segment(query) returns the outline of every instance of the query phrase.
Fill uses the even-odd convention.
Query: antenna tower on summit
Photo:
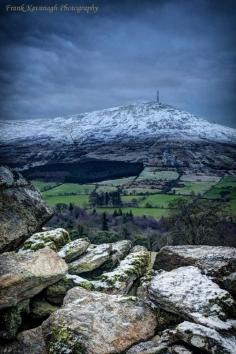
[[[159,98],[159,90],[157,90],[157,97],[156,97],[158,105],[160,103]]]

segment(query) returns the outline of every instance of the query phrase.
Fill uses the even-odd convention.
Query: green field
[[[110,185],[111,186],[107,185],[99,185],[96,190],[97,193],[108,192],[112,192],[117,191],[117,187]]]
[[[154,195],[150,195],[146,197],[145,198],[145,199],[140,202],[139,205],[141,207],[145,207],[147,203],[151,205],[153,206],[151,207],[162,208],[168,208],[170,203],[177,200],[178,199],[188,199],[188,197],[186,196],[182,197],[182,196],[171,195],[165,194],[156,194]]]
[[[172,191],[173,192],[177,193],[175,194],[189,195],[192,193],[204,195],[203,194],[212,188],[216,183],[217,182],[194,182],[187,181],[181,183],[185,186],[181,187],[173,188]]]
[[[70,195],[74,194],[81,195],[85,194],[87,195],[91,193],[95,188],[95,185],[91,184],[83,184],[65,183],[67,184],[62,184],[54,188],[43,193],[45,197],[59,196]]]
[[[195,174],[184,174],[186,175],[182,175],[180,178],[181,181],[194,182],[214,182],[216,183],[220,181],[221,177],[213,175],[209,175]]]
[[[87,208],[88,207],[89,197],[88,195],[69,195],[67,196],[44,196],[44,198],[49,205],[51,206],[55,206],[57,204],[61,204],[59,203],[66,204],[72,203],[75,205],[80,207]]]
[[[36,180],[34,181],[34,180],[30,182],[36,187],[36,188],[42,192],[43,191],[48,190],[55,187],[59,185],[59,183],[53,182],[45,182]]]
[[[202,195],[203,198],[222,200],[222,208],[230,207],[233,214],[236,214],[236,177],[227,176],[223,178],[217,183],[217,178],[205,176],[203,181],[194,180],[194,176],[187,176],[193,181],[181,181],[182,187],[173,188],[171,192],[175,191],[175,194],[165,194],[157,189],[148,188],[148,181],[153,178],[158,179],[165,179],[169,180],[178,177],[177,172],[171,171],[160,171],[159,170],[148,167],[145,168],[140,177],[144,182],[147,178],[147,184],[142,187],[132,187],[131,183],[134,179],[134,177],[120,179],[93,184],[83,184],[67,183],[61,184],[50,182],[33,181],[34,186],[42,191],[43,196],[50,206],[54,206],[59,203],[67,204],[72,203],[77,206],[89,209],[89,194],[96,188],[96,192],[111,192],[117,190],[117,186],[121,186],[121,196],[124,207],[121,208],[124,213],[132,210],[133,214],[137,216],[141,216],[145,215],[159,218],[169,213],[169,203],[181,198],[189,199],[192,192]],[[99,211],[106,211],[112,214],[116,208],[107,208],[95,208]],[[128,183],[130,184],[126,190],[125,186]]]
[[[177,179],[179,175],[176,171],[171,171],[163,170],[161,171],[155,168],[151,167],[146,167],[139,176],[137,180],[163,180],[168,181]]]
[[[213,186],[204,196],[210,199],[216,199],[224,197],[228,198],[231,200],[235,200],[236,198],[236,177],[226,176],[218,183]]]

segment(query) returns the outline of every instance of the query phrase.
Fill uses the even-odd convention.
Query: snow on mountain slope
[[[1,131],[1,135],[0,140],[4,142],[18,139],[47,138],[55,140],[86,142],[97,140],[112,141],[120,141],[132,138],[137,138],[144,139],[149,137],[156,138],[160,141],[160,139],[201,141],[201,140],[213,142],[236,144],[236,130],[231,128],[208,122],[189,113],[164,104],[159,104],[156,102],[149,102],[147,103],[135,104],[70,116],[50,119],[41,119],[18,121],[0,121]]]

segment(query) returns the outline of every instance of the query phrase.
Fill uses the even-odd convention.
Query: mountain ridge
[[[197,171],[201,170],[204,172],[214,170],[236,171],[236,129],[213,123],[171,106],[154,102],[149,102],[116,107],[64,117],[57,117],[49,120],[41,119],[20,121],[2,122],[2,136],[0,140],[0,162],[20,170],[25,170],[44,165],[67,164],[76,164],[86,160],[113,161],[119,161],[137,163],[141,163],[162,168],[183,168]]]
[[[236,129],[209,122],[203,118],[199,118],[185,111],[176,108],[169,105],[155,102],[147,102],[145,103],[133,104],[100,110],[62,117],[57,117],[47,120],[46,119],[24,120],[9,122],[10,121],[1,122],[3,135],[1,139],[3,141],[15,139],[21,139],[47,136],[54,139],[77,140],[82,143],[91,139],[109,141],[117,138],[126,139],[137,137],[142,138],[159,137],[164,136],[174,140],[192,140],[197,141],[206,140],[225,143],[236,144]]]

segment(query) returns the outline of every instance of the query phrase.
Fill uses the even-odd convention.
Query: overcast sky
[[[121,1],[109,0],[88,2],[84,1],[8,1],[2,0],[1,4],[0,29],[0,119],[47,118],[78,113],[138,102],[155,100],[156,88],[160,90],[161,101],[181,108],[212,121],[236,127],[235,113],[236,109],[236,42],[236,0],[185,0]],[[26,12],[6,11],[5,4],[20,5],[24,3],[38,5],[68,4],[78,6],[88,3],[98,7],[97,12],[83,13],[69,11],[49,13],[45,12]]]

